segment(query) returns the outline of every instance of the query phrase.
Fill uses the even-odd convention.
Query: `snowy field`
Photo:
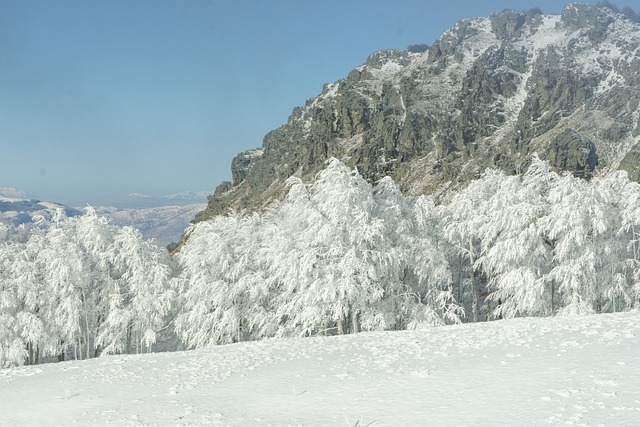
[[[418,426],[462,425],[483,426],[596,425],[613,426],[638,425],[640,418],[640,312],[621,314],[539,319],[521,319],[435,328],[427,331],[380,332],[345,336],[251,342],[193,351],[132,356],[112,356],[98,359],[0,370],[0,426],[121,425],[146,426],[162,425],[265,426]]]

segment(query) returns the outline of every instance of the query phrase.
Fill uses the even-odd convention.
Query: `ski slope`
[[[177,426],[429,426],[462,425],[485,426],[597,425],[636,426],[640,417],[640,312],[620,314],[539,319],[531,318],[442,327],[421,331],[362,333],[358,335],[250,342],[193,351],[127,356],[112,356],[93,360],[15,368],[0,371],[0,426],[84,425]]]

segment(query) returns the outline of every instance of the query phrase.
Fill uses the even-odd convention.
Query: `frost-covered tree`
[[[621,227],[617,234],[627,237],[627,253],[626,268],[628,280],[631,286],[631,292],[632,297],[630,303],[632,308],[637,308],[640,300],[640,184],[627,181],[621,193]]]
[[[432,199],[424,196],[414,199],[409,199],[403,196],[398,186],[389,178],[383,178],[375,188],[375,197],[378,211],[377,215],[383,222],[383,238],[381,249],[380,277],[384,284],[386,313],[393,316],[393,323],[389,322],[395,329],[414,328],[460,322],[465,313],[454,298],[451,273],[445,254],[445,243],[441,234],[441,222]]]
[[[452,267],[456,272],[456,255],[462,260],[457,278],[464,288],[465,280],[472,283],[475,278],[481,279],[471,287],[472,292],[462,295],[461,300],[470,301],[473,314],[477,295],[486,295],[484,310],[492,317],[509,317],[527,315],[573,314],[624,310],[633,305],[636,297],[637,270],[634,231],[634,190],[623,172],[610,173],[589,182],[567,174],[560,177],[549,169],[546,163],[534,157],[527,173],[520,176],[507,176],[498,172],[490,171],[461,192],[444,208],[446,237],[454,247]]]
[[[0,337],[0,368],[24,362],[28,355],[26,347],[17,326],[17,315],[21,305],[19,300],[17,287],[13,277],[14,265],[19,254],[22,249],[18,243],[11,240],[11,234],[9,228],[0,223]]]
[[[324,170],[319,173],[309,192],[312,208],[318,212],[317,221],[300,236],[305,245],[302,250],[314,255],[315,280],[305,289],[301,289],[297,298],[301,308],[308,306],[318,308],[318,325],[335,323],[339,333],[359,332],[364,317],[366,323],[374,322],[373,318],[377,315],[375,307],[382,297],[384,291],[376,267],[381,261],[380,242],[382,238],[382,221],[376,217],[372,187],[355,171],[351,171],[342,163],[335,159],[331,159]]]
[[[481,312],[486,296],[486,277],[477,262],[489,240],[494,240],[499,230],[492,226],[492,217],[497,206],[495,196],[500,189],[501,182],[505,177],[503,173],[489,170],[479,179],[473,182],[465,189],[454,196],[452,200],[444,209],[442,213],[446,240],[452,245],[453,250],[449,252],[451,266],[454,273],[454,279],[457,283],[455,293],[459,301],[464,302],[465,308],[470,314],[465,317],[474,322],[481,320]]]
[[[184,342],[190,347],[199,347],[239,341],[247,338],[250,334],[249,307],[251,303],[249,299],[249,290],[254,269],[252,256],[255,249],[252,232],[253,221],[258,221],[258,217],[245,217],[239,214],[217,217],[210,221],[199,223],[190,230],[190,239],[178,256],[183,270],[181,278],[183,298],[181,310],[175,321],[176,330]]]
[[[176,298],[170,277],[171,272],[166,252],[162,251],[152,242],[143,240],[140,232],[130,227],[123,227],[114,234],[112,243],[106,250],[106,256],[102,257],[111,263],[111,273],[102,290],[103,298],[108,301],[96,341],[102,347],[105,354],[120,353],[139,353],[151,350],[157,339],[156,333],[165,327],[166,319]]]
[[[597,243],[600,235],[606,231],[601,221],[593,222],[596,218],[592,217],[591,213],[600,213],[595,195],[587,183],[566,173],[549,192],[549,214],[540,221],[545,233],[553,244],[554,265],[548,276],[554,282],[561,300],[559,314],[581,314],[594,312],[594,301],[597,291],[596,287]]]
[[[415,328],[494,318],[621,311],[636,307],[640,296],[640,185],[630,182],[624,172],[611,173],[586,181],[567,174],[559,176],[535,156],[525,174],[513,176],[491,170],[452,197],[451,202],[437,206],[430,197],[406,197],[390,178],[383,178],[374,186],[334,158],[310,185],[290,177],[287,198],[258,214],[231,213],[190,227],[190,238],[175,259],[180,271],[174,279],[166,253],[141,237],[137,230],[112,226],[89,207],[80,218],[66,218],[61,210],[47,226],[45,221],[23,228],[0,226],[0,366],[36,362],[42,358],[88,358],[104,354],[149,352],[169,320],[186,347],[198,347],[271,337],[353,333],[361,331]]]
[[[479,228],[481,244],[481,254],[476,263],[488,277],[487,287],[490,293],[487,299],[494,307],[489,315],[493,317],[512,317],[526,315],[551,315],[554,311],[554,292],[546,277],[551,267],[552,256],[551,247],[542,232],[538,219],[545,215],[547,207],[546,197],[550,187],[557,181],[557,175],[549,171],[546,164],[535,157],[526,174],[519,176],[504,176],[499,179],[499,188],[489,199],[488,221]]]
[[[148,349],[155,339],[155,332],[165,326],[168,309],[174,302],[168,279],[169,269],[165,253],[162,249],[142,240],[139,233],[113,226],[89,208],[82,217],[67,218],[62,210],[57,211],[50,225],[41,218],[37,225],[22,227],[14,232],[4,227],[0,231],[4,239],[1,244],[0,297],[0,365],[37,363],[42,358],[88,358],[110,352],[131,351],[112,340],[114,328],[113,319],[124,313],[129,323],[117,332],[135,330],[137,343],[136,351],[142,348]],[[121,297],[121,304],[115,307],[112,302]]]
[[[310,296],[304,294],[321,287],[324,274],[322,256],[316,249],[316,240],[327,219],[316,208],[307,187],[298,178],[290,178],[287,182],[289,186],[288,196],[284,202],[271,207],[266,214],[263,222],[264,228],[263,243],[258,251],[259,265],[266,270],[267,281],[265,288],[272,296],[273,316],[272,321],[268,323],[277,336],[306,335],[326,332],[334,328],[333,319],[329,318],[320,306],[306,304]]]
[[[595,178],[591,184],[592,189],[589,215],[591,220],[597,263],[597,293],[595,297],[594,305],[597,312],[615,312],[628,309],[633,305],[634,295],[633,284],[634,256],[629,244],[633,238],[631,233],[624,231],[624,204],[628,202],[623,197],[629,184],[626,172],[610,172],[603,177]]]
[[[176,320],[177,331],[187,345],[193,347],[271,336],[310,335],[332,333],[349,333],[367,330],[396,329],[460,321],[461,312],[453,297],[451,277],[446,259],[439,250],[435,209],[429,198],[408,201],[390,179],[382,180],[375,189],[358,174],[332,158],[313,184],[306,185],[296,178],[289,178],[289,194],[283,202],[272,205],[265,213],[248,218],[237,214],[215,218],[207,223],[194,226],[190,231],[190,238],[178,257],[183,270],[179,280],[184,288],[182,309]]]
[[[28,226],[26,227],[6,229],[6,239],[0,246],[0,319],[0,365],[24,364],[37,364],[40,356],[55,351],[56,342],[47,320],[44,299],[47,295],[42,270],[37,263],[37,258],[44,245],[44,236],[41,228]]]

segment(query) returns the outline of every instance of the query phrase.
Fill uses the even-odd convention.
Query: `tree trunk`
[[[29,365],[33,364],[31,362],[33,355],[33,349],[31,343],[27,343],[27,355],[24,363],[25,365]]]
[[[81,300],[83,304],[84,308],[83,313],[84,314],[85,328],[84,332],[85,336],[85,356],[87,360],[91,357],[90,338],[89,315],[88,313],[89,309],[86,297],[85,291],[86,290],[82,289],[81,294]]]
[[[473,271],[471,281],[472,303],[472,311],[473,321],[474,323],[478,322],[479,315],[478,304],[478,296],[476,286],[476,273],[474,272]]]
[[[339,335],[343,335],[347,333],[346,330],[346,322],[344,318],[345,317],[342,317],[338,319],[337,324],[338,333]]]
[[[126,348],[126,352],[127,354],[131,354],[132,331],[132,326],[130,323],[127,328]]]
[[[64,362],[65,360],[65,353],[63,349],[58,355],[58,362]]]
[[[478,298],[476,286],[476,273],[473,265],[475,261],[473,254],[473,244],[470,238],[469,243],[469,256],[471,275],[471,281],[472,303],[472,314],[474,323],[478,322]]]
[[[352,318],[352,333],[356,333],[360,332],[360,322],[359,324],[360,318],[360,314],[359,310],[358,310],[353,313]]]
[[[98,337],[100,331],[100,327],[102,322],[102,316],[99,314],[96,321],[94,337]],[[99,345],[95,345],[94,352],[94,356],[92,357],[96,358],[99,357],[100,353],[101,353],[101,349]]]

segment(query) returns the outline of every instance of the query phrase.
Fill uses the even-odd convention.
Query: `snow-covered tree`
[[[382,221],[375,216],[375,204],[372,188],[356,171],[351,171],[341,162],[330,158],[325,169],[320,172],[308,192],[312,208],[318,212],[317,221],[309,227],[299,236],[306,245],[301,249],[314,257],[315,280],[305,289],[300,289],[296,297],[301,311],[306,307],[316,307],[318,316],[315,327],[329,327],[334,323],[340,333],[358,332],[362,326],[361,319],[365,318],[367,323],[371,323],[378,313],[375,306],[382,298],[384,291],[375,267],[381,262],[380,243],[382,237]]]
[[[490,293],[487,299],[495,307],[489,314],[493,317],[512,317],[526,315],[551,315],[554,311],[554,291],[547,279],[552,260],[552,249],[541,230],[538,221],[546,213],[547,205],[546,199],[549,189],[557,179],[557,175],[549,171],[547,165],[535,156],[527,172],[521,176],[504,176],[499,179],[499,190],[492,194],[489,201],[488,221],[479,228],[482,252],[476,263],[488,277],[487,287]]]
[[[465,308],[470,314],[465,317],[474,322],[479,321],[486,296],[486,277],[477,262],[482,254],[483,247],[487,247],[488,241],[493,241],[500,230],[492,226],[492,217],[497,206],[495,196],[500,190],[501,181],[505,178],[504,173],[488,170],[480,179],[471,182],[469,186],[455,195],[450,203],[442,209],[443,220],[446,240],[452,245],[453,249],[449,254],[454,280],[457,284],[454,293],[459,301],[464,302]]]
[[[630,182],[624,172],[611,173],[586,181],[567,174],[559,176],[535,156],[525,174],[513,176],[490,170],[438,207],[429,196],[406,197],[390,178],[383,178],[374,186],[336,159],[331,159],[310,185],[290,177],[288,196],[259,214],[233,213],[191,226],[189,239],[175,259],[180,271],[174,279],[167,253],[141,238],[136,229],[114,227],[88,207],[79,218],[67,218],[60,210],[48,226],[45,221],[19,229],[0,225],[0,366],[36,362],[42,358],[89,358],[102,354],[150,352],[157,339],[157,333],[170,325],[188,348],[272,337],[354,333],[361,331],[415,328],[491,318],[619,311],[637,307],[640,294],[640,185]]]
[[[588,201],[591,209],[589,213],[591,220],[597,263],[597,292],[594,303],[597,312],[615,312],[629,309],[633,305],[634,295],[633,284],[634,256],[629,244],[633,238],[631,229],[625,233],[624,217],[625,191],[630,183],[626,172],[621,171],[608,173],[604,176],[593,179],[591,183],[591,197],[592,201]]]
[[[439,252],[433,203],[427,198],[408,201],[390,179],[382,180],[375,189],[358,174],[332,158],[313,184],[306,185],[296,178],[289,178],[289,195],[283,202],[272,205],[264,214],[250,217],[234,214],[194,226],[190,231],[190,238],[178,257],[183,270],[180,280],[184,288],[182,309],[176,320],[177,331],[188,346],[195,347],[272,336],[310,335],[414,327],[460,321],[461,312],[453,297],[451,278],[445,257]]]
[[[566,173],[549,192],[549,211],[547,216],[540,221],[547,237],[553,243],[554,265],[548,276],[554,282],[561,300],[559,300],[559,314],[580,314],[594,312],[594,302],[597,292],[597,243],[600,235],[606,231],[603,224],[590,214],[600,213],[598,203],[592,188],[586,182],[577,179]]]
[[[21,305],[19,301],[16,283],[12,278],[15,260],[19,255],[21,249],[17,243],[11,240],[9,228],[0,223],[0,337],[0,368],[24,362],[28,354],[24,343],[20,335],[16,324],[18,311]]]
[[[105,281],[109,285],[102,288],[103,298],[108,300],[108,306],[96,340],[106,354],[125,352],[126,353],[138,353],[151,350],[156,341],[156,333],[165,327],[168,315],[174,303],[176,296],[170,280],[171,272],[166,252],[157,247],[153,242],[143,240],[140,232],[130,227],[124,227],[113,234],[113,241],[109,248],[105,248],[108,255],[100,258],[105,259],[112,264],[109,279]]]
[[[13,233],[3,226],[0,233],[5,238],[0,244],[0,320],[0,365],[37,363],[42,358],[88,358],[100,355],[103,347],[108,348],[107,352],[131,351],[106,338],[114,329],[113,319],[118,318],[117,308],[123,310],[131,324],[117,332],[135,330],[138,350],[143,347],[147,350],[155,340],[155,332],[164,327],[166,322],[165,316],[173,302],[173,294],[168,285],[169,266],[164,250],[142,239],[139,233],[110,225],[89,207],[82,217],[67,218],[62,210],[57,211],[50,225],[42,219],[37,225],[22,227]],[[119,296],[123,302],[116,307],[112,304]]]
[[[375,197],[378,211],[377,216],[383,221],[384,227],[381,251],[380,276],[384,284],[384,299],[385,313],[394,317],[392,322],[388,323],[397,329],[414,328],[460,322],[465,313],[453,296],[453,283],[446,255],[445,243],[441,231],[441,221],[431,198],[424,196],[413,199],[409,199],[402,195],[398,186],[389,178],[383,178],[375,188]]]
[[[623,189],[620,194],[621,204],[621,227],[617,234],[622,236],[626,236],[627,247],[626,270],[630,290],[631,298],[630,304],[631,308],[637,308],[640,301],[640,184],[633,182],[627,180]]]
[[[226,216],[219,216],[210,221],[200,223],[194,226],[190,232],[190,239],[178,256],[183,270],[181,279],[183,288],[183,300],[181,311],[175,320],[176,330],[184,342],[191,347],[199,347],[239,341],[250,335],[249,310],[249,286],[254,268],[252,255],[255,250],[252,233],[247,231],[253,228],[253,221],[258,221],[258,217],[247,217],[237,214]]]

